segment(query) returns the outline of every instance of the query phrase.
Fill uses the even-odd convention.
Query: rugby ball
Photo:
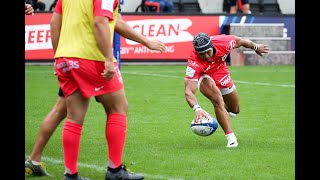
[[[191,120],[191,125],[190,125],[192,132],[200,136],[209,136],[213,134],[218,128],[218,123],[216,119],[209,114],[207,115],[211,118],[207,119],[206,117],[202,117],[202,119],[201,124],[198,120],[198,123],[195,123],[193,118],[192,122]]]

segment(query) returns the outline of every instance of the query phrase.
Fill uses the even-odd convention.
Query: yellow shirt
[[[117,16],[118,12],[118,0],[61,0],[60,8],[62,16],[62,24],[61,31],[57,48],[54,58],[63,57],[73,57],[91,60],[100,61],[105,61],[105,57],[99,48],[95,37],[94,26],[94,15],[101,15],[109,17],[109,25],[111,38],[110,39],[113,44],[114,30]],[[55,8],[59,10],[59,6]],[[113,57],[114,61],[117,60]],[[60,4],[58,2],[57,6]],[[55,11],[58,13],[60,11]]]

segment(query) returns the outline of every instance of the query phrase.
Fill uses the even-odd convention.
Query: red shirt
[[[208,61],[206,61],[200,58],[195,50],[193,49],[189,58],[188,59],[188,66],[186,72],[186,79],[198,79],[204,74],[211,74],[215,72],[222,66],[227,66],[225,60],[227,57],[231,49],[233,49],[236,43],[236,39],[235,36],[231,35],[217,35],[215,36],[211,36],[212,43],[216,50],[216,54]],[[222,68],[220,69],[224,69],[224,73],[229,73],[228,69],[226,68]]]

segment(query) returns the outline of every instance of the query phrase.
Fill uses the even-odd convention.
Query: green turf
[[[195,113],[188,107],[184,97],[184,82],[185,66],[122,66],[121,70],[129,103],[127,136],[123,160],[130,170],[136,172],[144,174],[146,179],[215,180],[290,180],[295,179],[295,66],[252,66],[230,67],[231,75],[239,92],[241,111],[239,115],[231,119],[234,132],[237,136],[239,144],[238,148],[230,149],[226,148],[226,141],[221,127],[210,137],[201,137],[192,133],[189,125]],[[52,66],[36,66],[26,65],[25,135],[25,156],[28,157],[36,140],[41,121],[51,109],[57,99],[58,85]],[[105,137],[105,116],[102,106],[92,98],[83,129],[79,161],[79,169],[80,175],[98,180],[104,179],[107,162],[107,147]],[[61,123],[47,145],[43,155],[43,160],[47,165],[47,170],[54,177],[50,178],[35,178],[26,176],[27,179],[61,179],[64,171],[61,137],[62,125]],[[214,116],[213,106],[198,92],[197,97],[201,106]]]

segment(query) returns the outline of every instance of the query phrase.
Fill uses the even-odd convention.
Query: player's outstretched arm
[[[235,48],[241,47],[242,46],[246,48],[249,48],[255,51],[258,55],[262,56],[263,53],[268,53],[269,49],[268,45],[264,44],[257,44],[252,41],[249,39],[239,37],[235,36],[236,38],[236,43]]]
[[[139,43],[147,47],[152,50],[160,51],[161,52],[165,52],[166,47],[165,47],[164,43],[158,40],[154,39],[150,39],[137,32],[133,29],[122,19],[121,14],[117,14],[117,19],[115,27],[115,31],[123,37]]]

